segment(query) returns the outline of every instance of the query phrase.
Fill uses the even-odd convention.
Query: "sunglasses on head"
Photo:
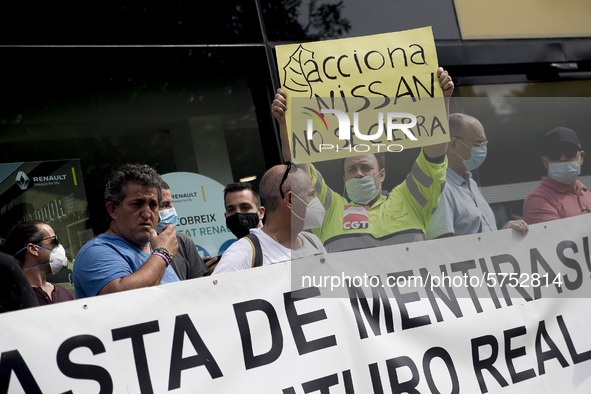
[[[282,200],[284,197],[284,193],[282,189],[282,187],[288,175],[291,170],[297,168],[297,166],[296,164],[291,162],[292,161],[288,161],[287,163],[286,161],[286,168],[284,174],[280,183],[279,188],[280,193]]]

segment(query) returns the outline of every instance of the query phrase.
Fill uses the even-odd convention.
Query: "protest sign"
[[[0,392],[19,393],[71,392],[275,393],[284,394],[323,393],[532,393],[547,392],[586,393],[591,392],[591,317],[588,313],[591,264],[588,217],[582,216],[531,226],[529,234],[524,237],[511,230],[340,253],[216,276],[2,314],[0,318]],[[398,281],[367,289],[353,281],[345,298],[326,297],[327,286],[292,286],[292,269],[299,264],[323,266],[330,275],[352,274],[341,267],[362,266],[367,277],[406,277],[426,271],[441,278],[447,275],[456,277],[481,278],[485,266],[498,279],[496,283],[482,282],[486,297],[454,296],[451,291],[465,288],[461,282],[410,287]],[[534,270],[543,277],[548,273],[549,282],[530,276]],[[516,283],[510,273],[519,273]],[[304,277],[293,272],[298,281]],[[506,282],[498,283],[505,273]]]
[[[282,88],[287,94],[287,121],[292,160],[296,162],[309,162],[376,152],[389,152],[449,141],[448,126],[443,95],[437,75],[438,61],[431,27],[362,37],[276,46],[279,75]]]

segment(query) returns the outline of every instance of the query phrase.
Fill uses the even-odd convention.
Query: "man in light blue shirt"
[[[73,269],[73,278],[77,298],[93,296],[180,281],[170,264],[179,250],[174,225],[165,226],[163,231],[159,235],[155,230],[159,220],[159,203],[161,199],[160,178],[154,169],[146,165],[127,164],[115,171],[113,177],[107,184],[105,191],[106,206],[110,220],[109,229],[84,245],[77,255]]]
[[[480,192],[476,183],[472,178],[471,171],[476,169],[484,162],[487,152],[487,141],[483,126],[476,118],[464,114],[456,113],[450,115],[449,120],[451,140],[447,151],[448,163],[446,184],[438,206],[427,226],[427,239],[487,232],[498,230],[494,215],[489,205]],[[522,220],[514,220],[508,222],[503,228],[512,228],[519,231],[524,235],[528,232],[527,224]]]

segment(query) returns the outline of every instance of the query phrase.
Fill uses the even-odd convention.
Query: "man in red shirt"
[[[541,160],[547,172],[541,183],[529,193],[524,202],[524,212],[523,219],[529,224],[533,224],[546,221],[575,216],[584,213],[588,213],[591,208],[591,192],[577,178],[584,160],[585,153],[582,148],[578,138],[573,130],[563,127],[557,127],[546,134],[542,142],[542,155]]]

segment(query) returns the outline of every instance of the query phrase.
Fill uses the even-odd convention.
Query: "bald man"
[[[471,171],[476,170],[484,161],[487,156],[487,140],[483,125],[475,118],[466,114],[454,113],[449,116],[450,133],[451,139],[446,153],[448,161],[445,187],[438,206],[427,226],[427,235],[428,239],[495,231],[497,230],[496,220],[490,207],[480,192],[476,183],[473,179]],[[514,220],[508,222],[503,228],[513,228],[525,235],[528,230],[527,224],[522,220]]]
[[[264,266],[284,261],[294,260],[303,257],[327,253],[318,237],[304,230],[321,226],[325,212],[315,193],[309,174],[290,163],[286,165],[277,165],[268,170],[263,176],[259,185],[260,193],[265,205],[266,222],[262,227],[250,229],[250,234],[234,243],[226,250],[212,275],[246,269],[260,265]],[[255,263],[257,250],[260,252],[260,263]]]

